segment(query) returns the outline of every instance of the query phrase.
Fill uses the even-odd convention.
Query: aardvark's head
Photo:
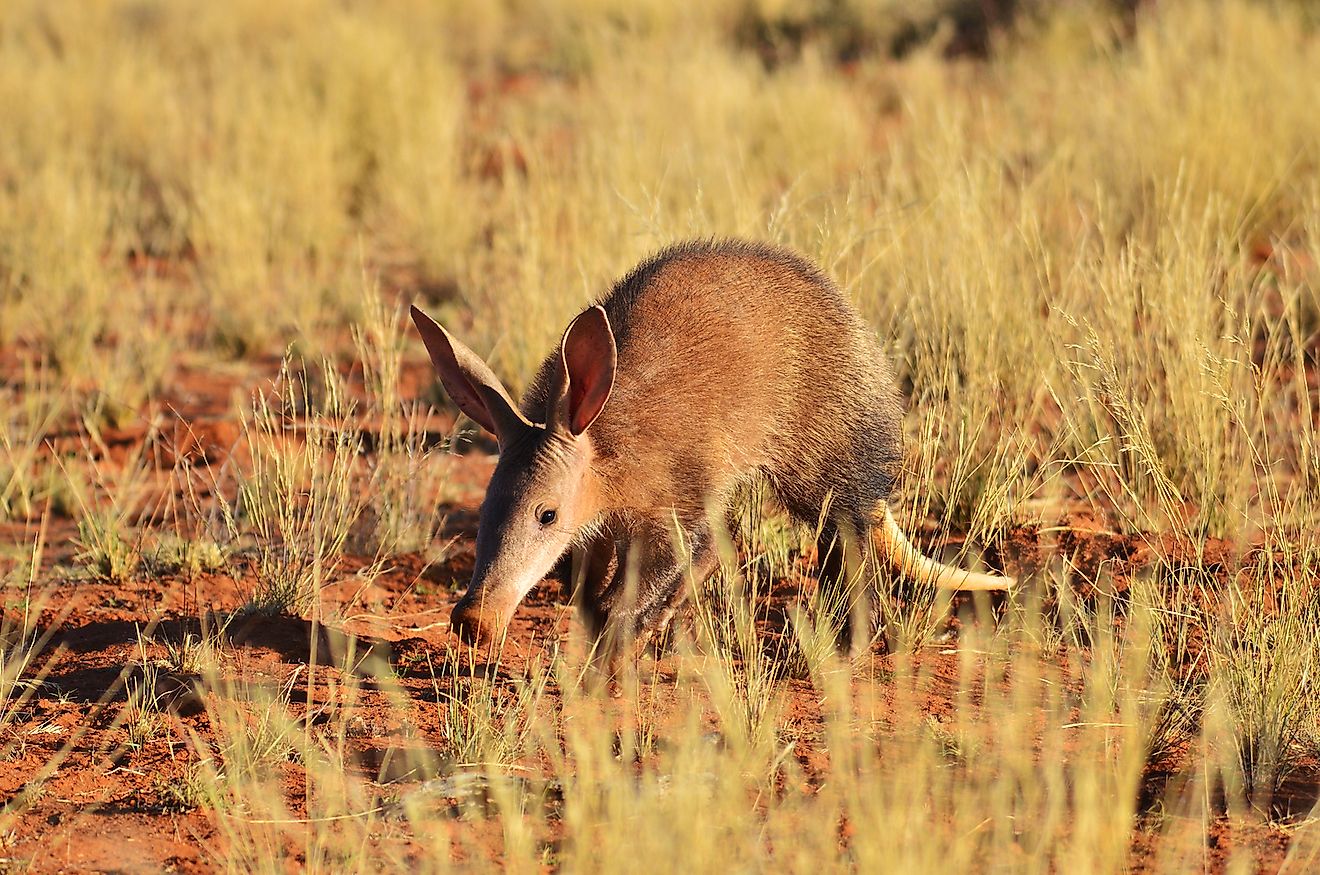
[[[552,372],[543,422],[532,422],[519,411],[485,362],[416,307],[410,312],[446,391],[460,409],[496,437],[501,452],[480,511],[475,570],[468,590],[453,610],[451,625],[465,642],[484,645],[502,635],[520,601],[552,568],[581,530],[600,513],[598,489],[592,470],[593,452],[588,428],[600,413],[613,387],[617,359],[614,338],[604,310],[597,305],[578,316],[567,328],[558,351],[559,372]]]

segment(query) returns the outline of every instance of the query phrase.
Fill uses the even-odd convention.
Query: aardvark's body
[[[468,640],[483,641],[501,634],[521,598],[572,548],[581,609],[593,635],[609,631],[623,640],[662,625],[685,594],[689,576],[700,582],[718,566],[712,525],[720,525],[740,485],[760,476],[795,519],[814,526],[828,508],[820,541],[822,584],[837,588],[844,582],[843,542],[875,531],[878,553],[910,573],[928,575],[943,587],[1007,588],[1013,581],[940,567],[913,551],[885,508],[900,458],[900,407],[889,369],[868,328],[832,283],[810,264],[783,249],[730,241],[686,243],[644,262],[569,326],[560,345],[544,362],[518,410],[482,361],[417,309],[412,313],[446,388],[459,407],[497,436],[501,454],[481,510],[474,577],[453,615],[454,628]]]

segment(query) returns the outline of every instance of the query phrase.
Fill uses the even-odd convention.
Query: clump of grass
[[[4,605],[0,625],[0,732],[4,731],[23,710],[36,691],[43,678],[56,664],[57,657],[52,656],[38,669],[36,662],[58,629],[59,622],[69,610],[67,606],[55,615],[43,629],[37,623],[50,601],[51,593],[38,587],[37,582],[41,569],[46,526],[44,521],[30,549],[12,568],[6,569],[0,580],[3,590]]]
[[[1225,457],[1195,458],[1199,451],[1216,452],[1217,441],[1162,442],[1155,428],[1152,411],[1159,408],[1143,399],[1143,390],[1125,384],[1140,372],[1123,365],[1117,357],[1122,354],[1093,329],[1088,329],[1088,363],[1074,365],[1096,408],[1091,414],[1087,434],[1099,434],[1082,452],[1123,513],[1136,519],[1145,528],[1173,528],[1185,543],[1199,543],[1209,531],[1222,531],[1223,515],[1221,484],[1212,478],[1225,473]],[[1179,470],[1200,472],[1181,478]]]
[[[511,685],[482,675],[470,660],[462,673],[463,657],[454,652],[441,677],[432,668],[431,683],[439,707],[440,729],[445,754],[453,763],[454,769],[489,769],[496,772],[528,754],[536,720],[542,717],[541,708],[550,676],[550,667],[539,661],[533,664],[523,677]]]
[[[89,475],[85,481],[78,477],[79,468],[65,465],[66,479],[78,507],[78,531],[76,560],[94,575],[116,583],[125,583],[136,575],[142,563],[144,531],[139,525],[145,516],[151,470],[150,435],[122,464],[116,466],[107,460],[109,454],[104,446],[87,450],[86,469]]]
[[[286,830],[297,821],[282,790],[282,781],[291,762],[316,763],[314,742],[292,712],[289,703],[302,671],[299,667],[278,687],[244,677],[229,680],[212,671],[207,674],[205,700],[211,733],[205,738],[190,729],[188,737],[196,772],[188,789],[193,801],[206,810],[225,842],[225,855],[214,860],[217,865],[235,871],[259,871],[267,860],[280,859],[294,847]],[[315,842],[315,830],[307,836]]]
[[[149,416],[149,401],[160,392],[177,351],[177,341],[168,324],[162,324],[168,318],[167,314],[150,312],[150,307],[134,314],[129,307],[115,313],[119,335],[107,348],[96,348],[84,367],[91,390],[83,397],[79,412],[83,427],[95,437],[106,429],[122,429]]]
[[[43,371],[33,374],[30,370],[25,376],[20,390],[0,390],[0,455],[0,519],[27,519],[35,513],[47,478],[42,476],[41,451],[47,436],[64,411],[64,398],[49,385]]]
[[[125,682],[126,701],[118,721],[125,733],[125,747],[130,750],[141,750],[155,738],[159,730],[161,693],[159,689],[159,669],[155,662],[148,657],[145,639],[140,629],[137,636],[138,657],[136,670]]]
[[[1320,621],[1313,601],[1293,583],[1291,562],[1277,563],[1269,557],[1253,570],[1245,584],[1231,586],[1225,606],[1209,629],[1208,663],[1211,694],[1224,710],[1228,721],[1230,742],[1248,802],[1269,816],[1273,795],[1305,754],[1314,728],[1314,701],[1320,693]]]
[[[155,573],[182,576],[190,581],[204,573],[214,573],[227,568],[230,559],[228,547],[206,536],[190,538],[168,533],[156,539],[143,558]]]
[[[361,522],[359,539],[376,554],[423,551],[433,546],[441,522],[435,507],[446,483],[446,468],[438,452],[443,449],[427,434],[425,409],[418,402],[406,403],[400,397],[399,384],[402,353],[407,341],[401,309],[386,307],[376,286],[364,284],[363,323],[354,329],[354,341],[362,366],[367,399],[365,417],[377,430],[377,438],[367,458],[368,471],[367,500]]]
[[[224,627],[232,619],[232,614],[220,628],[208,628],[204,621],[200,633],[183,628],[178,636],[160,635],[159,642],[166,652],[161,664],[176,675],[191,676],[202,676],[214,672],[218,669],[223,651]]]
[[[768,755],[778,740],[776,726],[779,710],[777,687],[790,648],[784,637],[772,642],[763,637],[757,623],[758,599],[766,592],[767,580],[758,564],[766,557],[754,557],[747,564],[738,564],[731,544],[722,538],[724,559],[720,570],[692,594],[696,620],[696,643],[714,666],[699,673],[709,688],[711,702],[719,714],[724,731],[732,735],[739,751]]]
[[[1151,643],[1149,654],[1151,697],[1156,704],[1150,723],[1149,760],[1157,762],[1189,745],[1201,727],[1207,697],[1208,677],[1207,656],[1198,649],[1213,624],[1203,608],[1203,581],[1187,580],[1185,576],[1160,578],[1154,575],[1142,575],[1130,583],[1130,597],[1134,612],[1147,626],[1137,631]]]
[[[310,866],[332,870],[396,867],[417,856],[406,850],[408,835],[399,835],[398,823],[389,820],[379,784],[363,780],[351,741],[363,735],[348,718],[364,691],[353,675],[323,674],[299,666],[278,686],[248,677],[226,678],[208,670],[206,701],[213,734],[205,737],[189,732],[196,770],[188,772],[188,803],[204,808],[224,840],[224,855],[215,857],[216,865],[252,872],[292,853],[302,854]],[[408,719],[405,704],[391,678],[383,674],[374,680],[400,708],[390,716],[404,721],[406,736]],[[305,779],[307,792],[297,799],[285,794],[287,776],[295,771]],[[306,710],[294,705],[295,690],[302,684],[309,694]],[[430,839],[434,835],[425,828],[411,834]],[[322,824],[337,824],[336,828],[322,829]]]
[[[125,531],[119,518],[112,513],[94,512],[81,517],[78,526],[78,551],[74,558],[94,575],[114,583],[126,583],[134,577],[141,563],[142,555],[138,539]]]
[[[274,396],[257,395],[243,419],[243,431],[252,466],[243,476],[239,489],[240,510],[255,541],[254,553],[257,579],[249,601],[252,609],[280,613],[304,613],[316,604],[319,590],[336,572],[351,529],[365,502],[354,478],[355,459],[360,449],[360,438],[351,420],[351,408],[336,373],[327,362],[322,369],[321,397],[316,398],[305,374],[296,373],[286,359],[274,386]]]
[[[242,680],[230,681],[213,674],[208,679],[207,712],[216,723],[216,758],[212,760],[210,748],[204,747],[199,751],[214,771],[210,776],[212,789],[220,790],[233,802],[251,790],[263,787],[282,765],[298,760],[304,748],[301,744],[304,734],[290,711],[290,700],[303,670],[298,666],[277,689],[261,683]]]
[[[202,768],[195,763],[187,767],[182,775],[169,778],[156,778],[153,782],[153,787],[162,808],[170,812],[188,813],[202,807],[207,803],[208,795]]]

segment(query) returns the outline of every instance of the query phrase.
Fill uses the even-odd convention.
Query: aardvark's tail
[[[934,561],[921,554],[900,529],[889,509],[885,507],[882,519],[877,521],[873,533],[873,540],[878,556],[891,564],[893,568],[908,577],[930,582],[940,589],[957,590],[1009,590],[1016,587],[1016,580],[1010,577],[978,573],[953,568]]]

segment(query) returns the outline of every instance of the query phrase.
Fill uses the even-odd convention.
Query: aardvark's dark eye
[[[553,509],[545,509],[540,512],[538,519],[541,526],[546,527],[552,525],[555,521],[557,517],[557,511]]]

